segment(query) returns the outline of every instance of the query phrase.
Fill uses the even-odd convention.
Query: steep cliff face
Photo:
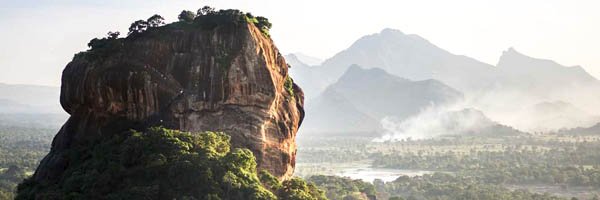
[[[289,178],[294,170],[296,150],[295,136],[304,116],[302,90],[289,80],[287,64],[269,37],[251,23],[230,22],[207,28],[203,26],[193,26],[182,23],[173,24],[120,40],[118,47],[102,55],[89,53],[78,55],[67,65],[63,72],[60,103],[71,116],[54,139],[51,151],[43,160],[32,178],[36,181],[55,180],[68,168],[69,160],[65,153],[77,145],[84,145],[104,135],[116,134],[132,129],[139,130],[154,126],[159,126],[186,131],[221,131],[230,135],[233,147],[249,148],[256,156],[259,169],[267,170],[279,178]]]

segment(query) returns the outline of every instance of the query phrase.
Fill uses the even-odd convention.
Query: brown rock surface
[[[296,150],[295,136],[304,116],[302,90],[294,83],[291,91],[285,87],[288,76],[288,66],[270,38],[253,25],[246,23],[226,23],[209,29],[196,27],[165,27],[122,40],[122,47],[102,57],[78,56],[64,68],[62,80],[61,105],[71,116],[54,139],[51,151],[42,161],[34,176],[34,181],[53,180],[61,175],[70,163],[65,153],[72,146],[105,134],[115,134],[132,129],[141,129],[159,125],[169,128],[187,131],[221,131],[230,135],[233,146],[247,148],[255,154],[259,169],[264,169],[281,178],[291,177],[294,169]]]

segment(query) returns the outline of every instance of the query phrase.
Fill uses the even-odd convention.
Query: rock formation
[[[304,117],[303,104],[303,91],[288,77],[288,65],[268,35],[251,23],[244,21],[233,20],[208,26],[180,22],[153,29],[118,40],[116,47],[108,51],[92,50],[76,55],[63,71],[60,102],[63,107],[71,116],[55,137],[51,151],[42,161],[33,177],[33,181],[56,180],[70,164],[66,153],[73,145],[85,143],[103,135],[115,134],[132,129],[141,130],[149,127],[158,126],[186,131],[221,131],[230,135],[233,147],[249,148],[256,156],[259,169],[265,169],[281,179],[289,178],[294,170],[296,151],[295,135]]]

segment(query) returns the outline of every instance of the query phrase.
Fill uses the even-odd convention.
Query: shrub
[[[287,76],[286,77],[286,81],[285,79],[284,87],[286,90],[290,95],[290,96],[294,96],[293,84],[293,80],[289,75]]]

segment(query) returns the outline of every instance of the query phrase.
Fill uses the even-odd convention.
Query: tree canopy
[[[197,10],[197,16],[200,16],[207,15],[215,13],[215,8],[213,8],[209,6],[205,6]]]
[[[231,149],[228,135],[218,132],[191,133],[157,127],[143,132],[133,131],[117,134],[94,141],[87,145],[76,146],[65,156],[70,158],[70,164],[61,178],[53,183],[40,183],[30,178],[19,185],[17,199],[96,199],[100,197],[107,199],[296,199],[324,199],[323,193],[314,186],[296,178],[281,183],[266,172],[261,173],[261,178],[271,177],[269,184],[262,183],[256,170],[256,160],[251,151],[244,149]]]
[[[128,35],[134,34],[137,33],[141,33],[145,31],[149,26],[148,22],[143,20],[137,20],[130,25]]]
[[[157,14],[156,14],[147,19],[148,28],[149,27],[157,27],[161,26],[165,24],[164,19],[163,17]]]
[[[178,20],[182,22],[187,22],[191,23],[195,19],[196,15],[194,12],[186,10],[183,10],[178,16]]]

